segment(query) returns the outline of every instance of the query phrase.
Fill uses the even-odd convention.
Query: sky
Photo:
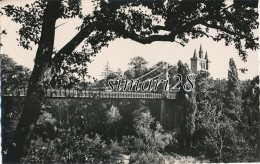
[[[109,46],[102,48],[101,52],[92,58],[93,62],[88,64],[88,70],[90,75],[98,79],[101,79],[101,73],[104,69],[106,62],[109,62],[110,67],[115,71],[120,68],[123,72],[129,68],[128,62],[129,63],[132,57],[141,56],[148,62],[148,68],[160,61],[165,61],[173,65],[177,63],[180,60],[186,63],[190,66],[190,59],[193,55],[195,47],[198,51],[201,44],[204,52],[208,51],[208,57],[211,62],[209,66],[209,72],[213,78],[227,78],[229,58],[233,58],[238,68],[247,68],[248,72],[244,74],[239,71],[239,78],[242,80],[250,79],[259,74],[259,55],[258,51],[247,51],[249,55],[247,61],[248,62],[243,62],[239,56],[237,51],[234,47],[234,45],[229,46],[225,46],[224,42],[215,42],[211,39],[206,38],[202,38],[194,40],[190,40],[184,47],[174,42],[156,42],[145,45],[135,42],[129,39],[121,39],[119,38],[109,43]],[[7,34],[1,38],[3,45],[0,52],[6,54],[16,62],[31,69],[33,68],[35,55],[36,54],[37,46],[33,46],[33,50],[26,50],[19,46],[17,40],[18,36],[17,31],[20,27],[20,25],[13,22],[9,18],[2,16],[0,20],[2,30],[6,30]],[[65,23],[65,24],[57,28],[55,39],[55,49],[58,50],[68,42],[77,32],[75,28],[81,24],[81,21],[77,19],[71,19],[69,20],[57,20],[56,26]],[[32,1],[30,0],[5,0],[0,2],[0,6],[3,6],[7,4],[23,5]],[[84,6],[90,7],[87,2]]]

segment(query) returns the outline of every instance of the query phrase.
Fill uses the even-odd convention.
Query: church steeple
[[[199,55],[197,58],[197,53],[195,48],[193,56],[194,57],[190,58],[191,62],[191,71],[194,73],[198,73],[200,71],[208,71],[209,69],[209,64],[210,62],[208,58],[208,55],[207,50],[205,54],[203,54],[202,45],[200,45],[199,52],[198,50]]]
[[[197,55],[196,50],[195,48],[193,58],[197,58]]]
[[[208,60],[208,55],[206,50],[205,59],[206,60]]]
[[[200,44],[199,57],[199,58],[203,59],[203,54],[202,45]]]

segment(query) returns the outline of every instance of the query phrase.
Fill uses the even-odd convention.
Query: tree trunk
[[[44,96],[43,79],[45,79],[45,74],[49,67],[53,50],[55,31],[55,25],[56,21],[60,14],[61,1],[48,1],[46,8],[44,12],[42,27],[41,38],[40,36],[39,46],[36,54],[35,63],[29,82],[28,87],[27,96],[25,100],[25,104],[20,118],[14,134],[14,138],[12,143],[10,146],[6,159],[4,159],[4,162],[19,162],[22,157],[26,155],[28,149],[30,144],[30,134],[39,116]]]

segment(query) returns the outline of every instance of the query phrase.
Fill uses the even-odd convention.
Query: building
[[[191,69],[192,73],[198,74],[200,70],[201,71],[209,71],[209,66],[210,60],[209,62],[207,51],[205,54],[205,58],[204,56],[202,48],[202,45],[200,45],[200,50],[199,48],[198,56],[195,48],[193,56],[194,57],[190,58],[191,62]],[[210,87],[220,86],[225,88],[227,85],[227,80],[225,79],[218,79],[220,78],[213,79],[213,77],[212,76],[209,80],[209,83]],[[245,80],[247,81],[240,81],[240,87],[244,88],[246,86],[250,84],[250,80]]]
[[[191,69],[192,73],[197,73],[202,70],[207,71],[209,70],[209,66],[210,60],[209,62],[207,51],[205,54],[205,58],[204,56],[202,48],[202,45],[200,45],[200,50],[199,48],[198,56],[195,48],[193,56],[194,57],[190,58],[191,62]]]
[[[198,56],[195,48],[193,56],[194,57],[190,58],[191,62],[191,69],[192,73],[197,74],[201,71],[209,71],[209,65],[210,61],[209,61],[207,52],[205,53],[205,57],[202,49],[202,45],[200,45],[200,50],[199,48]],[[218,79],[220,78],[214,79],[211,77],[209,80],[209,85],[212,87],[217,86],[215,85],[225,87],[227,84],[226,79]]]

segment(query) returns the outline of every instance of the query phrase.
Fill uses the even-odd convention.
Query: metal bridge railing
[[[45,91],[45,97],[48,98],[107,98],[111,99],[112,98],[116,98],[141,99],[175,99],[176,95],[176,93],[172,93],[152,92],[139,92],[113,91],[102,91],[94,90],[74,89],[48,89],[46,90]],[[5,93],[1,95],[4,96],[26,96],[25,91],[21,92],[15,92],[20,94],[9,93]]]

